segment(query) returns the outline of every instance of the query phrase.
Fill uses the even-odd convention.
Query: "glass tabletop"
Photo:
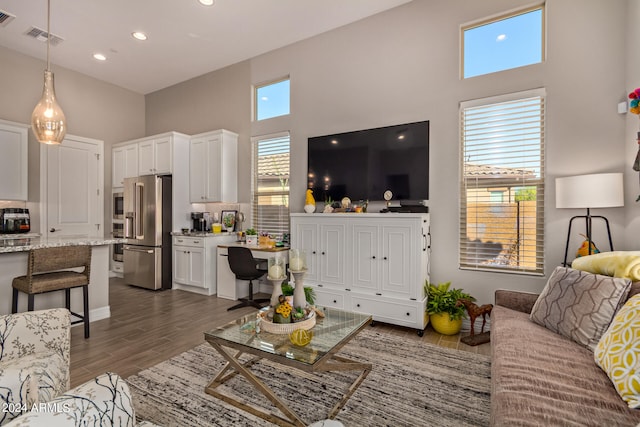
[[[300,362],[305,364],[312,365],[337,346],[346,343],[362,329],[372,318],[367,314],[348,312],[330,308],[319,307],[326,317],[316,316],[316,325],[309,331],[314,333],[310,343],[305,346],[294,345],[290,340],[288,334],[274,334],[261,329],[256,333],[256,324],[257,312],[247,315],[215,329],[205,332],[205,338],[220,342],[223,346],[226,342],[236,348],[240,346],[253,350],[254,355],[256,350]]]

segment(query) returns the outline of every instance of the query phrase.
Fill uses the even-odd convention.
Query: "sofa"
[[[150,422],[137,424],[130,391],[126,382],[115,373],[107,373],[70,390],[70,312],[66,309],[51,309],[0,316],[0,425],[8,427],[25,426],[64,426],[75,425],[116,426],[151,426]]]
[[[531,313],[539,299],[539,294],[508,290],[498,290],[495,294],[495,303],[491,315],[491,343],[492,357],[491,380],[491,426],[637,426],[640,422],[640,409],[632,409],[621,397],[608,376],[594,361],[594,350],[533,321]],[[629,284],[628,294],[620,299],[621,304],[640,292],[640,282]]]

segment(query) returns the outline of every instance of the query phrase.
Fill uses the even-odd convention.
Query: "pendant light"
[[[41,99],[33,110],[31,121],[33,131],[38,141],[45,144],[60,144],[65,137],[67,125],[64,113],[56,100],[54,85],[54,76],[50,69],[50,60],[49,56],[51,35],[50,32],[50,0],[47,0],[47,67],[44,73],[44,85]]]

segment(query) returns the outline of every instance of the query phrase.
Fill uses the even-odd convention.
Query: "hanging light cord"
[[[50,47],[50,40],[51,36],[50,31],[50,0],[48,0],[47,15],[47,71],[50,71],[50,51],[49,53]]]

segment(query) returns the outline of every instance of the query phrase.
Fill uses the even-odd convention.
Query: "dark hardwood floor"
[[[85,341],[82,326],[72,328],[71,351],[71,382],[72,388],[106,371],[115,372],[125,378],[204,342],[203,332],[255,310],[249,307],[228,312],[227,308],[234,305],[235,301],[204,296],[180,290],[152,291],[125,285],[121,279],[113,278],[110,282],[110,298],[111,318],[91,322],[91,337]],[[428,325],[423,337],[419,337],[415,330],[377,322],[375,327],[390,333],[447,347],[489,355],[490,344],[471,347],[460,342],[461,335],[444,336],[435,332]]]

